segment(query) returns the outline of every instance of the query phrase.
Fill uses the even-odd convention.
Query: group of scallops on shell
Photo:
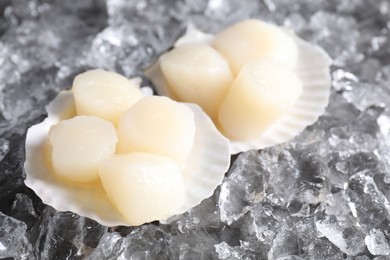
[[[163,220],[178,212],[186,198],[183,171],[188,165],[188,159],[194,146],[197,127],[194,117],[194,112],[185,102],[194,103],[200,106],[221,133],[221,140],[247,142],[257,139],[272,128],[275,123],[286,114],[302,94],[303,84],[298,76],[293,71],[299,57],[297,44],[289,33],[274,25],[258,20],[245,20],[227,28],[207,40],[193,40],[183,42],[161,56],[156,63],[146,71],[146,76],[150,78],[159,93],[167,96],[146,96],[141,92],[139,79],[129,79],[116,73],[99,69],[87,71],[75,77],[71,91],[73,95],[75,108],[74,116],[51,126],[48,138],[50,149],[48,160],[53,173],[60,181],[87,184],[101,182],[108,198],[126,220],[128,225],[138,225],[156,220]],[[230,151],[219,158],[229,165],[230,159]]]

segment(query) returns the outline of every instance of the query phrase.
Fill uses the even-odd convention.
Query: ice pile
[[[320,1],[301,0],[292,2],[285,0],[241,1],[231,0],[171,1],[145,0],[141,1],[109,0],[64,1],[58,0],[5,0],[0,3],[0,93],[0,258],[9,257],[16,259],[207,259],[378,259],[389,259],[390,253],[390,2],[386,0]],[[120,227],[109,229],[89,220],[70,213],[60,213],[42,204],[37,196],[23,185],[24,140],[27,127],[44,119],[44,107],[60,90],[68,87],[74,75],[89,68],[98,67],[117,71],[128,76],[141,76],[143,69],[169,48],[190,22],[204,31],[214,32],[232,23],[247,17],[256,17],[290,27],[301,37],[326,49],[335,60],[332,70],[333,92],[326,114],[291,142],[260,151],[252,151],[239,155],[223,182],[214,195],[188,213],[171,219],[169,223],[161,224],[154,223],[134,228]]]

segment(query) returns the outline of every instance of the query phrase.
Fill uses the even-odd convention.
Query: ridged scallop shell
[[[48,117],[42,122],[29,128],[26,139],[26,159],[25,163],[26,175],[25,184],[29,187],[47,204],[59,211],[70,211],[92,219],[106,226],[130,225],[108,199],[101,183],[86,185],[62,182],[54,176],[47,161],[47,143],[50,127],[65,119],[75,116],[75,107],[72,91],[62,91],[47,107]],[[221,135],[207,115],[196,105],[187,104],[194,113],[196,130],[194,146],[187,160],[183,172],[186,191],[186,199],[184,204],[175,214],[183,213],[199,203],[204,199],[211,196],[216,188],[221,182],[230,164],[229,141]]]
[[[303,84],[303,91],[301,96],[287,114],[275,123],[273,127],[258,139],[243,142],[230,140],[231,153],[234,154],[254,149],[261,149],[285,142],[290,140],[296,136],[308,126],[314,123],[324,112],[329,100],[331,81],[329,70],[332,60],[324,50],[318,46],[311,44],[296,36],[293,32],[286,30],[293,38],[297,44],[298,48],[298,61],[294,71],[301,80]],[[170,90],[162,74],[159,62],[159,60],[147,70],[146,74],[153,82],[159,94],[175,98],[173,94]],[[174,45],[177,46],[187,43],[200,43],[198,42],[208,43],[212,42],[213,36],[202,32],[191,26],[189,26],[185,35],[179,39]]]

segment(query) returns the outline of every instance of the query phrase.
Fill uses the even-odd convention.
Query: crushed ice
[[[107,0],[66,1],[54,0],[5,0],[0,2],[0,101],[0,257],[13,257],[17,259],[156,259],[317,259],[385,259],[390,256],[390,49],[390,2],[385,0],[321,1],[298,0],[293,3],[287,0],[245,1],[228,0],[174,1],[145,0],[141,1]],[[172,45],[190,22],[205,31],[214,32],[245,17],[256,17],[289,27],[306,40],[322,46],[336,61],[332,69],[333,91],[326,114],[289,143],[258,151],[252,151],[239,155],[223,182],[214,195],[188,213],[170,220],[169,224],[150,224],[134,228],[118,227],[111,230],[71,213],[60,213],[42,204],[37,196],[23,185],[24,138],[27,128],[44,119],[44,107],[62,89],[69,88],[73,75],[92,67],[100,67],[117,71],[128,76],[142,76],[142,70]]]

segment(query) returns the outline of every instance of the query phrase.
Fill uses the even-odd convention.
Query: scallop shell
[[[100,182],[88,185],[70,183],[66,183],[56,178],[52,173],[49,165],[46,161],[48,149],[48,134],[51,126],[56,124],[62,120],[75,116],[75,107],[72,91],[62,91],[47,107],[48,117],[42,122],[29,128],[26,139],[26,160],[25,164],[26,174],[25,184],[29,187],[47,204],[59,211],[70,211],[92,219],[106,226],[129,225],[117,209],[109,200]],[[194,113],[196,130],[194,146],[187,160],[183,173],[186,192],[186,199],[184,204],[175,214],[183,213],[199,203],[204,199],[212,195],[215,189],[221,182],[230,164],[229,141],[221,135],[207,115],[197,105],[187,104]]]
[[[259,139],[242,142],[238,141],[230,140],[231,153],[234,154],[254,149],[261,149],[285,142],[290,140],[296,136],[308,126],[314,123],[324,112],[329,101],[331,81],[329,70],[332,61],[328,54],[320,47],[307,42],[297,36],[291,31],[286,29],[286,32],[290,34],[296,42],[298,47],[298,61],[294,71],[301,80],[303,84],[303,91],[301,96],[287,114],[275,123],[274,126],[265,133]],[[158,93],[175,99],[174,95],[170,90],[163,76],[160,65],[158,61],[145,71],[146,75],[151,79],[155,86]],[[186,43],[199,43],[201,42],[209,44],[213,39],[213,35],[203,33],[192,26],[189,26],[184,36],[177,40],[174,46],[176,47]]]

